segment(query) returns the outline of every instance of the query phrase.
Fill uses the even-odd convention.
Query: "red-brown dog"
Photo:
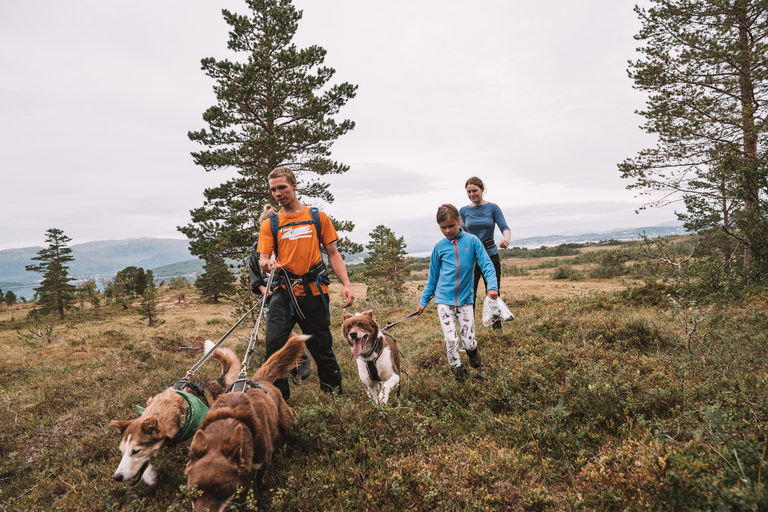
[[[191,445],[191,456],[186,468],[187,485],[190,490],[194,488],[203,493],[193,501],[194,511],[223,511],[226,505],[234,496],[238,488],[252,469],[257,471],[257,481],[261,480],[271,460],[274,451],[285,438],[293,422],[294,411],[284,400],[281,393],[272,383],[276,378],[285,377],[287,371],[295,365],[303,353],[304,343],[310,336],[294,336],[287,341],[285,346],[271,356],[253,376],[254,387],[249,387],[246,392],[229,392],[222,395],[216,400],[195,435]]]
[[[349,345],[357,363],[359,376],[372,400],[386,404],[392,391],[396,391],[399,398],[400,386],[400,356],[396,341],[389,335],[379,330],[378,324],[373,320],[373,312],[371,310],[353,315],[344,310],[342,332]]]

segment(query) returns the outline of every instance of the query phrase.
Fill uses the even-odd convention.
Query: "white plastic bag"
[[[514,316],[500,297],[496,299],[492,299],[486,296],[483,303],[482,322],[484,326],[490,326],[494,323],[500,321],[512,321]]]

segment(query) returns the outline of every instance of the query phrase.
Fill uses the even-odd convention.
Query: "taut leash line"
[[[413,317],[418,315],[418,311],[416,311],[398,321],[391,323],[387,324],[381,331],[385,331],[390,328],[400,323]]]
[[[193,367],[189,370],[188,370],[183,378],[173,384],[173,388],[180,389],[184,387],[192,376],[210,357],[213,353],[228,337],[251,313],[261,302],[263,310],[264,295],[262,297],[235,323],[207,353],[203,355]]]

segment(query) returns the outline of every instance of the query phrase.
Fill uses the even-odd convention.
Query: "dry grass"
[[[766,295],[756,295],[744,304],[721,306],[692,313],[644,305],[615,280],[558,283],[537,272],[525,277],[503,277],[502,296],[518,318],[500,334],[479,325],[478,338],[484,363],[481,381],[476,371],[465,385],[454,382],[447,366],[441,331],[433,309],[390,330],[402,350],[404,375],[400,399],[383,408],[372,405],[356,376],[356,368],[340,332],[339,286],[332,284],[332,331],[344,381],[343,398],[321,394],[315,376],[293,386],[291,404],[299,413],[287,447],[277,455],[262,485],[251,482],[236,499],[231,510],[378,510],[491,510],[530,511],[591,510],[663,510],[671,502],[673,510],[767,510],[764,469],[768,412],[766,364],[768,321]],[[232,304],[202,304],[189,288],[182,303],[175,302],[175,292],[164,291],[162,325],[149,329],[135,311],[112,306],[81,312],[67,325],[48,318],[38,325],[26,318],[27,304],[0,312],[0,510],[188,511],[182,471],[188,457],[185,448],[166,449],[156,461],[162,482],[155,488],[117,484],[110,478],[118,462],[117,434],[106,427],[109,419],[135,417],[134,407],[177,379],[200,357],[203,339],[217,340],[235,320]],[[364,285],[354,284],[355,311],[373,308],[380,324],[398,320],[415,309],[419,282],[408,282],[410,302],[402,308],[386,308],[366,299]],[[243,356],[250,328],[246,324],[225,343]],[[208,363],[197,373],[200,378],[216,377],[216,366]],[[253,367],[263,360],[263,347],[258,345]]]

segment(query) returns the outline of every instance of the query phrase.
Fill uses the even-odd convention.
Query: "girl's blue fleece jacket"
[[[462,230],[454,241],[444,238],[437,243],[432,252],[430,262],[428,279],[419,302],[420,306],[426,306],[434,295],[436,304],[461,306],[473,303],[474,268],[477,262],[488,284],[488,290],[499,290],[494,267],[483,245],[477,237]]]

